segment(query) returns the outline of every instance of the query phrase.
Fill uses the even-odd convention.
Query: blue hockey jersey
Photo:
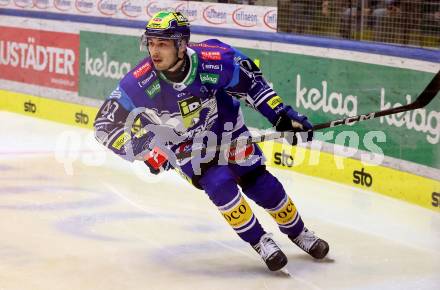
[[[273,124],[277,121],[277,114],[284,106],[281,99],[265,80],[259,68],[246,56],[236,49],[215,39],[211,39],[200,43],[188,44],[187,53],[190,60],[189,73],[181,83],[170,82],[162,72],[155,70],[152,60],[148,57],[143,60],[120,81],[118,86],[110,95],[99,110],[94,124],[96,136],[99,141],[117,154],[126,159],[133,161],[137,155],[148,147],[148,143],[151,139],[151,135],[146,132],[137,133],[127,129],[127,118],[142,126],[151,125],[166,128],[178,137],[178,142],[168,142],[169,146],[178,146],[193,139],[199,135],[209,131],[220,137],[226,132],[232,133],[244,126],[238,99],[243,99],[246,103],[260,112]],[[127,148],[128,144],[131,149],[132,154],[128,154]],[[135,117],[129,114],[135,112]]]

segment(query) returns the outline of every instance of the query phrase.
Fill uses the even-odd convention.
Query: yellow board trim
[[[329,153],[298,147],[287,146],[277,142],[267,142],[260,145],[267,159],[267,164],[274,167],[290,170],[308,175],[326,179],[340,183],[371,191],[402,200],[439,212],[440,208],[438,202],[434,202],[434,193],[440,193],[440,181],[427,178],[383,166],[376,166],[363,163],[359,160],[345,157],[339,157]]]
[[[84,128],[93,128],[93,123],[98,110],[96,107],[70,103],[66,102],[19,93],[2,90],[0,90],[0,110],[12,112],[62,123],[65,124],[77,126]]]
[[[268,160],[268,165],[334,181],[363,189],[369,190],[418,205],[440,213],[440,181],[427,178],[381,166],[368,166],[355,159],[339,157],[329,153],[283,145],[276,142],[266,142],[260,145]],[[97,113],[98,109],[94,107],[55,100],[2,90],[0,90],[0,110],[3,110],[85,128],[92,128],[94,119]],[[358,185],[354,183],[355,172],[359,181]],[[373,179],[369,187],[369,181],[367,174]],[[298,162],[297,156],[301,156],[302,162]],[[337,167],[338,163],[343,165],[343,169]]]

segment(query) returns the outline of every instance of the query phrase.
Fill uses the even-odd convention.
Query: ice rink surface
[[[440,217],[438,213],[369,192],[286,171],[270,169],[282,182],[299,209],[307,226],[330,243],[330,252],[327,259],[320,262],[314,261],[282,235],[268,214],[251,202],[255,213],[267,231],[272,232],[289,259],[288,269],[293,276],[289,277],[269,272],[257,254],[235,234],[203,192],[195,189],[173,172],[152,178],[143,164],[134,166],[116,156],[109,155],[92,139],[91,131],[5,112],[0,112],[0,290],[78,290],[165,289],[169,290],[252,289],[290,290],[302,289],[440,289]]]

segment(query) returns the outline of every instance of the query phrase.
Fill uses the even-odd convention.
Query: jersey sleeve
[[[95,138],[103,145],[108,148],[121,157],[132,162],[135,160],[137,155],[146,149],[152,138],[151,134],[144,134],[141,128],[146,125],[146,120],[139,116],[135,118],[134,114],[129,114],[135,112],[135,107],[132,101],[122,88],[119,85],[109,96],[102,105],[98,112],[94,122]],[[127,130],[125,127],[128,125]]]
[[[225,92],[239,99],[243,100],[251,107],[258,111],[268,119],[274,125],[278,118],[277,114],[284,108],[283,101],[267,82],[258,66],[250,59],[237,50],[234,57],[234,67],[231,79],[225,90]]]

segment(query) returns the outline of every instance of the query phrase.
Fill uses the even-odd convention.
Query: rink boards
[[[302,147],[295,147],[276,142],[267,142],[261,146],[268,160],[268,164],[278,168],[295,171],[300,173],[325,179],[371,191],[402,200],[436,211],[440,212],[440,181],[387,167],[371,165],[360,160],[339,156],[330,152],[321,152]],[[62,123],[92,129],[93,121],[97,111],[97,107],[75,104],[18,93],[0,90],[0,106],[3,110],[40,118]]]

